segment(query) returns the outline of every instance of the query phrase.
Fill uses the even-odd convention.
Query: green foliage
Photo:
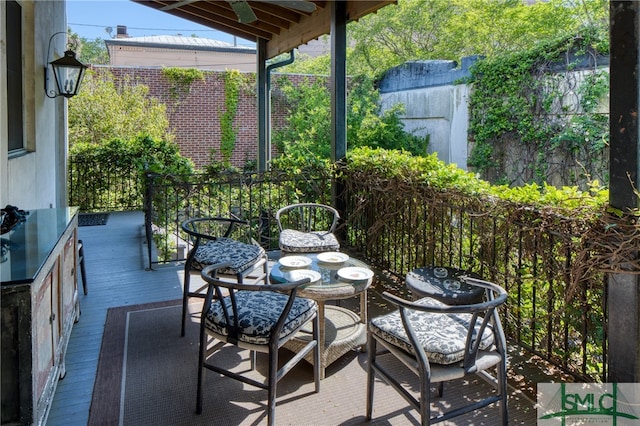
[[[183,174],[193,172],[193,168],[190,160],[181,156],[177,145],[171,141],[154,139],[148,135],[139,135],[131,140],[117,139],[112,139],[98,146],[91,144],[78,144],[71,148],[70,155],[76,160],[85,160],[90,159],[94,162],[109,166],[131,168],[141,173],[150,172],[161,174]]]
[[[174,99],[178,98],[180,94],[189,92],[194,81],[199,80],[204,82],[204,72],[198,69],[194,68],[167,67],[162,69],[162,73],[165,78],[174,84],[170,89],[171,95]]]
[[[473,70],[473,90],[470,100],[470,133],[473,143],[469,164],[492,181],[513,183],[511,176],[519,176],[525,183],[534,181],[540,184],[560,175],[564,184],[588,182],[595,171],[604,180],[606,171],[604,166],[603,149],[608,142],[608,117],[599,112],[601,102],[608,91],[608,74],[594,69],[573,73],[571,72],[582,58],[603,53],[597,50],[607,46],[599,41],[599,32],[592,28],[586,28],[577,36],[565,36],[538,45],[531,49],[503,56],[486,59],[477,63]],[[517,155],[534,159],[525,170],[517,170],[518,165],[508,155]],[[568,71],[554,72],[551,68],[563,67]],[[505,175],[497,175],[496,170],[503,170]]]
[[[376,78],[390,68],[411,60],[459,60],[463,57],[473,55],[483,55],[489,58],[511,52],[530,49],[542,41],[577,32],[578,28],[585,26],[597,28],[602,41],[608,32],[608,0],[559,0],[539,1],[532,4],[519,0],[403,0],[380,10],[348,25],[349,48],[347,65],[349,74],[354,75],[365,74]],[[322,58],[302,58],[286,68],[287,72],[292,72],[329,74],[329,61],[327,56]]]
[[[331,158],[330,115],[331,110],[327,79],[319,77],[312,80],[308,80],[296,86],[287,79],[279,79],[278,86],[288,106],[287,113],[287,126],[274,133],[273,139],[279,151],[289,158],[287,162],[297,158],[304,163],[315,162],[315,158],[324,160]],[[411,135],[403,130],[403,125],[399,118],[400,107],[381,112],[379,94],[373,87],[372,80],[362,77],[350,80],[348,96],[347,137],[348,149],[363,146],[378,147],[392,149],[403,149],[419,155],[426,153],[428,138]]]
[[[225,110],[221,115],[220,119],[221,133],[220,150],[223,160],[223,164],[229,166],[230,162],[236,142],[237,132],[233,125],[236,117],[238,104],[241,91],[247,84],[246,77],[237,70],[228,70],[223,75],[225,99]]]
[[[101,144],[81,143],[73,145],[70,149],[70,160],[74,165],[68,177],[72,188],[73,199],[69,200],[70,205],[78,205],[81,210],[88,211],[95,207],[91,201],[101,198],[113,210],[125,210],[135,207],[140,208],[143,204],[145,175],[150,172],[163,175],[168,174],[193,174],[193,166],[190,160],[180,155],[177,145],[170,141],[155,139],[147,135],[140,135],[131,139],[111,139]]]
[[[128,140],[139,134],[144,134],[154,139],[174,139],[169,131],[169,123],[166,114],[166,106],[157,100],[148,96],[149,88],[127,78],[117,86],[113,76],[110,72],[104,70],[94,71],[88,70],[84,79],[78,95],[68,101],[69,112],[68,116],[69,138],[70,146],[77,144],[100,144],[106,141],[118,138]]]
[[[295,157],[311,157],[330,158],[331,150],[330,133],[331,111],[329,94],[327,87],[327,79],[323,78],[308,79],[298,85],[294,85],[289,79],[281,78],[278,82],[278,87],[287,104],[286,116],[287,120],[287,126],[273,133],[273,140],[279,152]]]
[[[565,211],[577,211],[585,208],[593,212],[603,208],[608,202],[608,190],[597,181],[590,182],[588,190],[584,191],[575,186],[557,188],[550,185],[539,185],[534,183],[517,187],[511,187],[504,185],[492,185],[475,174],[461,169],[454,164],[448,164],[438,159],[436,153],[424,156],[414,156],[407,152],[366,147],[350,150],[347,159],[347,170],[356,172],[361,176],[368,176],[372,179],[394,179],[415,184],[425,185],[436,191],[446,191],[469,196],[490,198],[495,197],[505,202],[539,208],[555,208]]]
[[[77,54],[77,59],[84,64],[103,65],[109,65],[109,55],[103,39],[97,38],[92,41],[80,36],[79,48]]]

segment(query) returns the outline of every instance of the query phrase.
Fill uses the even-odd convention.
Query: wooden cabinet
[[[44,425],[58,381],[65,373],[65,354],[72,327],[79,317],[79,309],[76,272],[77,268],[77,209],[32,210],[25,222],[3,237],[11,240],[9,258],[0,265],[2,277],[1,312],[1,410],[1,425]]]

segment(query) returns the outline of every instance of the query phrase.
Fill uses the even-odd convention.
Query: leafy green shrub
[[[278,81],[280,91],[288,106],[287,126],[274,133],[273,139],[279,151],[291,161],[298,159],[306,164],[310,158],[331,159],[331,136],[330,132],[331,114],[330,98],[327,79],[319,77],[296,85],[286,78]],[[347,149],[365,146],[393,149],[403,149],[418,155],[426,153],[428,137],[421,137],[405,132],[399,117],[401,108],[394,108],[381,113],[379,93],[374,89],[372,80],[362,77],[351,80],[349,85],[347,127]]]
[[[84,143],[76,144],[70,148],[70,161],[73,165],[69,176],[71,192],[70,205],[78,205],[82,211],[93,209],[92,200],[102,196],[104,206],[108,206],[114,210],[127,210],[133,208],[142,208],[144,196],[144,178],[146,173],[167,174],[189,174],[193,172],[193,164],[190,160],[180,155],[177,145],[172,142],[141,135],[131,140],[113,139],[101,144]]]
[[[82,84],[79,94],[70,100],[68,104],[69,112],[68,116],[69,142],[71,147],[77,144],[98,144],[114,139],[133,139],[140,133],[159,140],[174,140],[169,130],[169,123],[166,113],[166,106],[156,99],[148,97],[149,88],[127,77],[117,86],[113,74],[105,70],[94,71],[88,70]]]
[[[509,296],[504,315],[505,329],[512,341],[545,354],[545,358],[582,377],[602,380],[605,351],[604,272],[628,264],[637,251],[640,229],[634,217],[617,219],[607,213],[608,191],[594,180],[585,191],[575,186],[558,188],[534,183],[518,187],[490,184],[476,175],[440,161],[435,155],[416,157],[405,152],[363,147],[349,152],[345,163],[338,168],[339,177],[345,187],[347,241],[372,263],[401,280],[412,269],[426,265],[444,264],[479,273],[486,279],[504,286]],[[384,287],[392,292],[400,289]]]

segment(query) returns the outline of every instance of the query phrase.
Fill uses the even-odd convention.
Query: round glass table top
[[[290,282],[297,276],[317,277],[317,274],[306,274],[302,271],[309,270],[319,273],[319,279],[301,286],[298,293],[301,297],[322,298],[327,299],[352,296],[364,290],[372,283],[373,273],[366,263],[340,252],[326,252],[324,253],[297,253],[293,255],[284,256],[272,265],[269,277],[272,283],[279,283]],[[304,261],[300,258],[310,259],[310,263]],[[291,261],[287,258],[297,257]]]

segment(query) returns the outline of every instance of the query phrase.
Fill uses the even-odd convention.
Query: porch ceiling
[[[307,1],[303,2],[290,0],[280,1],[270,0],[246,1],[256,17],[255,21],[248,23],[240,22],[231,4],[238,0],[223,1],[219,0],[131,0],[139,3],[226,33],[252,41],[266,40],[267,60],[331,32],[331,14],[330,1]],[[396,0],[346,0],[347,20],[354,21],[387,5],[396,3]],[[306,3],[315,5],[315,10],[309,13],[295,8],[296,3]]]

